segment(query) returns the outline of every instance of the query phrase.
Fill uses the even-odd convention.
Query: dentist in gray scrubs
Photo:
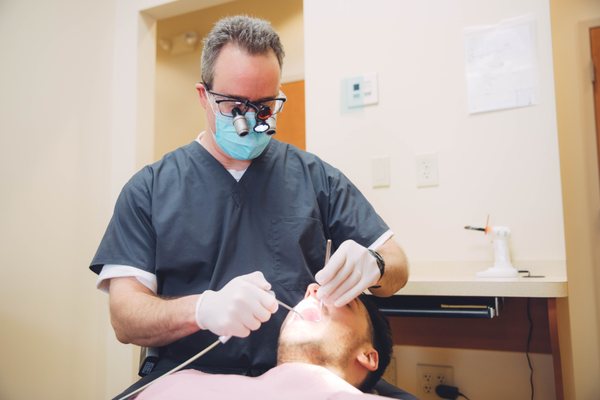
[[[375,296],[390,296],[404,286],[409,275],[406,258],[388,227],[361,193],[341,172],[313,155],[278,141],[273,135],[277,116],[283,109],[285,95],[280,90],[281,70],[284,54],[278,35],[266,21],[243,16],[221,19],[205,39],[202,57],[202,81],[196,85],[200,103],[207,117],[207,129],[194,141],[166,155],[159,161],[142,169],[127,182],[118,198],[112,218],[90,267],[98,276],[98,287],[109,292],[111,321],[119,341],[159,349],[159,360],[153,371],[124,392],[129,392],[184,361],[212,343],[218,335],[233,336],[231,340],[197,360],[191,367],[207,372],[259,375],[276,365],[277,336],[286,312],[277,313],[277,299],[293,306],[300,301],[308,284],[317,281],[321,286],[317,296],[328,304],[343,307],[368,288]],[[327,239],[332,239],[334,252],[328,263],[323,265]]]

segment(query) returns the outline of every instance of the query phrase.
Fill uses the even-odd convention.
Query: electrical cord
[[[530,350],[532,336],[533,326],[533,321],[531,315],[530,298],[527,298],[526,308],[527,310],[527,318],[529,323],[529,327],[527,339],[526,350],[526,356],[528,364],[530,371],[530,376],[531,400],[535,399],[534,398],[533,371],[532,361],[529,354]],[[544,278],[544,275],[531,275],[531,272],[528,270],[518,270],[518,272],[527,275],[522,275],[523,278]]]
[[[534,372],[532,362],[530,356],[530,352],[533,328],[533,321],[531,313],[531,299],[527,297],[526,304],[527,319],[529,325],[526,346],[526,356],[530,372],[529,383],[530,381],[531,396],[531,400],[534,400],[535,391],[534,393],[533,374]],[[462,397],[467,400],[471,400],[467,396],[460,392],[458,388],[454,386],[440,384],[435,387],[435,393],[443,399],[450,400],[455,400],[459,397]],[[529,271],[518,271],[522,273],[524,272],[530,274]],[[528,277],[542,277],[540,276],[525,276]]]
[[[436,386],[435,391],[437,395],[441,398],[448,400],[455,400],[459,397],[462,397],[467,400],[471,400],[468,397],[459,391],[458,387],[447,385],[441,384]]]
[[[530,351],[531,342],[533,329],[533,322],[531,314],[530,298],[527,298],[526,306],[527,312],[527,318],[529,323],[529,327],[527,339],[526,350],[526,356],[528,364],[530,371],[530,377],[531,399],[532,400],[534,399],[533,371],[533,367],[529,353]]]
[[[226,343],[232,336],[220,336],[216,341],[195,355],[179,365],[165,373],[161,375],[154,380],[149,382],[143,386],[119,398],[118,400],[126,400],[145,389],[151,385],[171,374],[178,371],[202,356],[208,352],[221,343]]]

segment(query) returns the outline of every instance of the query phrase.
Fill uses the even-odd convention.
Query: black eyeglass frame
[[[214,99],[215,102],[219,111],[223,116],[230,117],[234,117],[236,108],[239,114],[243,115],[251,108],[255,110],[257,119],[265,121],[273,115],[281,112],[288,97],[278,97],[261,99],[259,102],[251,102],[250,100],[231,96],[215,92],[209,89],[208,85],[204,84],[206,91],[213,96],[218,96],[226,98],[224,99]],[[239,103],[247,109],[243,111],[237,107],[233,109],[232,115],[224,114],[219,107],[219,103],[228,102],[230,101],[234,101]],[[275,112],[272,112],[271,108],[263,103],[270,101],[282,101],[281,109]],[[284,93],[280,91],[280,93]]]

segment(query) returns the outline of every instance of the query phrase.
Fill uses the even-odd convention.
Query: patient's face
[[[320,301],[316,298],[317,284],[311,284],[307,289],[304,299],[294,308],[303,315],[304,319],[300,318],[296,313],[290,312],[283,323],[280,334],[278,353],[278,362],[301,361],[311,362],[319,365],[334,364],[341,364],[341,368],[354,357],[353,350],[366,341],[370,342],[368,315],[364,306],[360,300],[356,299],[345,306],[339,308],[324,304],[320,307]]]

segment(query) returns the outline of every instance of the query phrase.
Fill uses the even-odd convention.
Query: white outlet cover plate
[[[437,153],[431,153],[429,154],[425,154],[417,155],[415,159],[416,163],[415,165],[416,169],[416,183],[418,188],[438,186],[439,184],[438,157]]]

